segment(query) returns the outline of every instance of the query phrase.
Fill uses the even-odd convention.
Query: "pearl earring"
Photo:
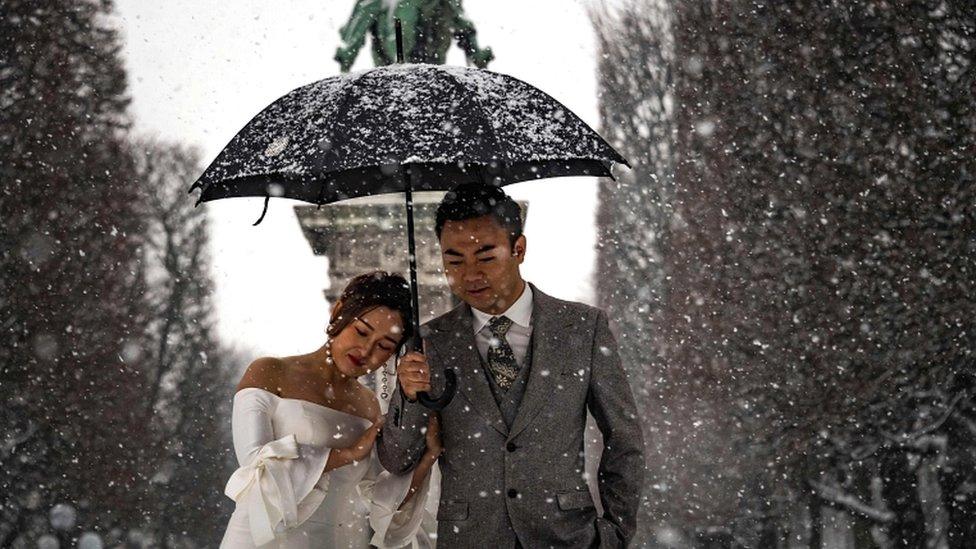
[[[334,362],[331,349],[331,340],[326,343],[325,355],[326,353],[326,361],[327,365],[331,367],[334,366]]]

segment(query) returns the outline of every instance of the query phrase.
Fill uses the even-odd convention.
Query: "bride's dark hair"
[[[402,328],[402,336],[396,350],[397,355],[403,346],[413,336],[413,329],[411,311],[411,297],[408,281],[401,275],[384,271],[374,271],[357,276],[348,283],[339,297],[333,310],[329,325],[326,331],[329,337],[335,337],[352,322],[361,316],[378,307],[384,306],[400,314]]]

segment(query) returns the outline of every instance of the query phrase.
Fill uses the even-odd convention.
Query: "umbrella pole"
[[[417,264],[416,247],[414,231],[414,214],[412,172],[410,167],[404,167],[404,186],[406,201],[408,249],[412,309],[411,320],[414,330],[414,335],[410,344],[412,351],[423,352],[423,342],[420,333],[419,310],[419,286],[417,280]],[[443,409],[452,401],[457,389],[457,377],[452,368],[444,369],[445,383],[444,392],[438,397],[433,397],[424,391],[417,394],[418,401],[425,407],[434,411],[439,411]]]
[[[411,171],[409,167],[404,170],[406,205],[409,269],[412,312],[412,320],[414,336],[411,345],[413,351],[422,352],[422,340],[420,336],[419,305],[419,286],[417,280],[417,271],[416,248],[414,229],[414,209]]]

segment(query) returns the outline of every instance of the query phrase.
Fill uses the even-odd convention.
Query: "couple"
[[[523,280],[519,271],[527,249],[518,205],[498,187],[467,184],[447,193],[436,214],[436,230],[450,288],[465,303],[423,326],[424,353],[407,353],[398,360],[398,389],[383,420],[374,395],[355,381],[397,352],[411,335],[402,277],[368,275],[364,280],[397,280],[380,288],[356,288],[355,280],[336,304],[326,346],[308,356],[257,360],[246,373],[234,402],[234,445],[242,466],[228,484],[228,493],[238,504],[222,546],[251,547],[265,543],[272,547],[418,547],[430,542],[419,528],[432,464],[438,461],[442,477],[436,542],[439,547],[623,547],[634,533],[644,466],[643,445],[635,404],[603,311],[553,298]],[[590,410],[604,438],[597,482],[604,514],[599,517],[587,486],[583,455],[586,411]],[[446,367],[458,374],[458,395],[438,416],[414,401],[418,391],[442,392]],[[380,304],[377,295],[398,296]],[[348,308],[355,294],[360,307]]]

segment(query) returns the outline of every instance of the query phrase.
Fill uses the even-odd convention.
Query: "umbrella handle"
[[[457,378],[454,370],[449,368],[444,371],[445,379],[445,387],[444,391],[440,397],[432,397],[426,392],[417,392],[417,401],[427,408],[434,411],[441,411],[452,401],[456,393],[457,387]]]

